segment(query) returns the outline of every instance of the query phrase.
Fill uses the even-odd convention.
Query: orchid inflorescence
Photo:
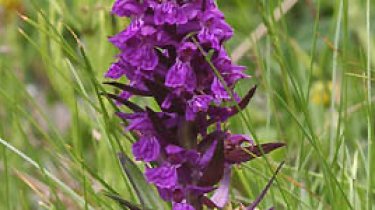
[[[130,18],[131,22],[125,30],[109,39],[120,50],[116,63],[112,64],[105,76],[115,80],[126,77],[130,83],[124,84],[113,81],[106,83],[122,90],[119,95],[107,94],[119,104],[127,106],[133,113],[118,112],[118,116],[129,123],[126,129],[135,133],[138,139],[131,148],[135,159],[146,163],[145,176],[147,181],[155,185],[162,199],[173,203],[173,210],[200,210],[204,205],[210,208],[221,208],[228,202],[230,177],[232,165],[242,163],[282,146],[282,144],[265,144],[260,150],[250,138],[244,135],[234,134],[223,128],[223,123],[246,107],[257,88],[251,88],[242,100],[234,91],[234,86],[241,79],[250,77],[244,73],[245,67],[234,65],[222,44],[233,36],[233,29],[226,23],[224,16],[213,0],[116,0],[112,10],[115,15]],[[160,107],[159,112],[147,107],[143,108],[129,100],[132,96],[152,97]],[[234,101],[236,105],[226,106]],[[212,197],[207,195],[213,191]],[[244,142],[249,145],[244,147]]]

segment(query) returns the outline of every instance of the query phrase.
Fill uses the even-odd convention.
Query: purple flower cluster
[[[250,143],[249,150],[255,147],[250,139],[242,135],[234,135],[221,128],[221,124],[244,108],[249,102],[255,92],[255,88],[251,89],[243,99],[234,94],[237,106],[224,107],[223,102],[231,101],[231,95],[226,90],[232,91],[237,81],[249,77],[244,74],[244,68],[233,64],[222,44],[233,35],[233,30],[226,22],[223,14],[217,7],[214,0],[117,0],[113,7],[113,14],[130,18],[131,22],[125,30],[109,39],[121,51],[117,56],[117,62],[112,65],[106,74],[106,78],[119,79],[125,76],[129,80],[128,84],[113,82],[106,83],[122,89],[120,96],[109,95],[119,103],[131,109],[132,113],[118,113],[119,117],[129,122],[127,130],[135,133],[139,138],[132,148],[135,159],[146,163],[145,178],[156,186],[161,197],[165,200],[173,203],[173,210],[199,210],[204,205],[211,207],[222,207],[227,201],[231,166],[254,158],[243,150],[241,145],[245,142]],[[129,100],[132,96],[152,97],[160,107],[159,111],[140,107]],[[204,56],[205,52],[210,52],[212,63],[220,74],[223,80],[219,79]],[[215,190],[214,195],[209,198],[207,194]]]

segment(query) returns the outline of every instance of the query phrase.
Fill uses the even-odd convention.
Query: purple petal
[[[220,182],[219,187],[215,192],[211,199],[211,200],[217,207],[222,208],[225,206],[229,199],[229,189],[231,177],[231,167],[229,166],[225,168],[223,178]]]
[[[163,139],[168,140],[168,142],[172,143],[176,141],[176,139],[171,131],[168,126],[172,126],[175,125],[175,116],[171,114],[159,113],[154,112],[154,111],[147,107],[146,109],[148,117],[150,121],[149,121],[152,127],[156,132],[158,136],[159,136]]]
[[[195,164],[199,158],[199,156],[198,152],[191,150],[187,150],[181,147],[174,145],[169,144],[165,149],[165,150],[168,155],[168,159],[170,163],[175,164],[181,164],[185,162],[189,162]]]
[[[169,166],[165,165],[167,166],[163,166],[156,168],[146,168],[146,170],[145,175],[148,181],[148,182],[152,183],[161,188],[172,188],[176,186],[178,180],[176,167],[174,166]]]
[[[128,47],[128,52],[124,55],[129,61],[133,66],[138,66],[143,69],[146,70],[154,70],[158,63],[158,57],[156,51],[152,45],[148,44],[145,44],[139,47],[129,48]]]
[[[118,79],[124,75],[125,75],[125,70],[122,68],[121,67],[118,63],[115,63],[111,65],[111,66],[105,75],[106,78],[117,79]]]
[[[166,201],[172,201],[173,197],[173,190],[164,188],[157,187],[158,192],[161,198]]]
[[[212,124],[216,122],[221,121],[221,122],[225,121],[230,117],[234,116],[235,115],[245,108],[249,103],[253,97],[257,88],[257,86],[254,86],[254,87],[250,89],[244,98],[240,101],[238,105],[240,108],[240,110],[239,111],[237,106],[233,106],[229,108],[215,107],[210,107],[209,110],[210,115],[212,119],[210,120],[209,124]]]
[[[165,148],[167,155],[168,153],[168,161],[172,164],[183,164],[181,163],[185,162],[185,155],[184,155],[186,150],[178,146],[174,145],[169,145]]]
[[[230,38],[233,34],[233,30],[225,21],[223,15],[219,10],[215,8],[216,9],[209,10],[202,14],[202,28],[200,32],[198,34],[198,40],[204,43],[210,43],[213,48],[219,50],[220,50],[221,46],[220,47],[221,42]]]
[[[161,106],[163,109],[169,109],[172,105],[172,100],[175,98],[174,94],[168,94],[164,101],[163,102]]]
[[[204,169],[203,174],[200,180],[199,181],[199,186],[212,186],[219,182],[223,175],[224,171],[224,162],[225,164],[224,155],[224,147],[222,138],[217,140],[218,143],[215,150],[213,158],[211,158],[211,160],[208,164],[206,168]]]
[[[236,65],[232,63],[231,59],[224,48],[221,48],[217,56],[213,59],[213,63],[218,70],[222,75],[226,83],[229,87],[234,85],[238,80],[245,78],[250,78],[249,76],[244,73],[245,67]]]
[[[119,112],[121,113],[117,113],[117,115],[125,120],[127,120],[130,122],[128,126],[127,125],[127,130],[132,131],[138,131],[144,134],[149,134],[151,135],[155,133],[153,125],[151,121],[148,117],[146,113],[139,113],[129,114],[123,113]]]
[[[250,142],[248,143],[253,144],[253,140],[247,135],[239,134],[231,134],[227,140],[230,141],[231,144],[240,145],[245,142]]]
[[[224,86],[221,82],[216,76],[211,86],[211,90],[215,95],[216,98],[219,99],[229,100],[230,98],[230,96],[226,90]]]
[[[122,99],[129,100],[131,98],[132,94],[130,92],[126,91],[122,91],[119,95],[120,98]],[[117,104],[120,105],[121,105],[121,103]],[[118,102],[117,100],[116,102]],[[140,108],[139,110],[141,110]]]
[[[112,13],[117,15],[121,17],[124,16],[130,17],[134,15],[138,15],[142,13],[144,10],[145,9],[144,4],[137,0],[117,0],[114,4],[112,9]]]
[[[184,152],[186,150],[181,147],[174,145],[168,145],[165,149],[167,154],[170,155],[172,155]]]
[[[122,49],[127,43],[127,42],[136,37],[136,36],[141,29],[144,25],[144,21],[140,19],[134,19],[126,29],[119,33],[109,38],[109,41],[113,44],[120,49]]]
[[[195,118],[195,114],[199,112],[207,112],[209,105],[213,99],[213,97],[209,95],[197,95],[199,96],[195,96],[187,102],[187,108],[186,112],[187,114],[186,116],[187,120],[194,120]]]
[[[216,148],[216,147],[218,143],[217,141],[214,141],[212,144],[202,156],[199,161],[199,163],[200,167],[205,168],[211,160],[213,158]]]
[[[174,203],[173,206],[173,210],[194,210],[196,209],[192,206],[186,203]]]
[[[168,72],[166,76],[166,80],[165,84],[167,87],[176,88],[181,88],[185,87],[186,90],[192,90],[195,88],[196,84],[196,77],[194,72],[189,63],[180,61],[181,60],[177,60],[177,62],[171,68]]]
[[[196,112],[192,112],[194,111],[188,107],[187,107],[185,115],[186,120],[189,121],[194,121],[196,117],[197,113]]]
[[[185,4],[181,6],[174,1],[161,1],[163,2],[152,0],[148,2],[150,2],[150,6],[154,9],[154,21],[156,25],[169,24],[184,24],[188,22],[190,20],[196,17],[200,8],[197,5],[197,3],[191,3]]]
[[[154,161],[159,157],[160,151],[160,146],[159,142],[156,138],[156,137],[151,136],[153,137],[143,137],[135,143],[134,143],[132,147],[132,151],[137,161],[144,160],[142,161],[149,162]]]
[[[156,25],[161,25],[165,23],[171,24],[175,24],[177,21],[178,7],[177,3],[176,3],[172,1],[164,1],[163,3],[151,5],[154,6],[154,13],[155,11],[154,20]]]
[[[178,55],[181,60],[185,61],[185,62],[190,60],[193,55],[196,51],[197,50],[197,46],[194,43],[190,42],[183,42],[178,49]]]
[[[215,187],[209,186],[204,187],[200,186],[189,185],[187,188],[192,194],[197,195],[203,195],[212,191],[216,188]]]

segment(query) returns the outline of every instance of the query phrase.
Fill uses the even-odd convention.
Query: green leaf
[[[160,199],[158,194],[152,189],[150,184],[147,183],[143,175],[143,174],[132,160],[127,156],[124,153],[120,153],[118,156],[124,172],[129,179],[133,186],[144,208],[157,209],[168,209],[164,202]]]
[[[133,204],[133,203],[122,198],[115,194],[111,194],[107,193],[105,195],[118,203],[123,209],[138,210],[145,210],[147,210],[143,208],[141,207],[137,204]],[[151,209],[147,209],[148,210],[150,210]]]

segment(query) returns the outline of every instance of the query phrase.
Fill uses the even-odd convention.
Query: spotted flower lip
[[[198,34],[198,39],[203,43],[210,43],[212,47],[213,48],[217,50],[221,48],[221,42],[227,40],[232,37],[233,33],[233,29],[225,22],[223,14],[217,9],[211,9],[213,10],[208,10],[203,13],[202,14],[201,30]]]
[[[140,138],[136,143],[133,144],[132,150],[136,160],[140,161],[141,160],[147,162],[156,161],[159,156],[160,152],[160,146],[159,142],[157,138],[153,136],[151,137],[146,137],[148,136]]]
[[[125,30],[109,38],[110,42],[120,50],[105,76],[107,79],[119,80],[126,76],[128,82],[124,84],[114,81],[104,83],[122,91],[118,94],[105,94],[119,105],[128,108],[131,112],[120,111],[116,115],[127,122],[126,132],[134,132],[138,138],[131,148],[136,161],[146,162],[145,177],[148,182],[156,186],[161,198],[172,203],[173,210],[201,210],[205,204],[209,208],[222,207],[228,200],[230,177],[232,165],[248,161],[283,146],[283,144],[273,144],[255,145],[248,136],[237,134],[232,134],[227,130],[222,129],[222,124],[246,107],[255,93],[256,87],[250,89],[242,99],[233,90],[239,80],[251,78],[244,72],[246,68],[233,64],[224,47],[224,43],[233,36],[233,30],[225,20],[223,13],[219,10],[214,0],[116,0],[113,6],[112,13],[120,17],[129,17],[131,22]],[[132,97],[153,98],[158,106],[158,112],[149,107],[143,107],[133,102]],[[224,81],[219,79],[201,51],[210,52],[212,63]],[[252,156],[244,150],[252,151],[256,156]],[[207,197],[213,191],[213,197]],[[230,106],[233,102],[238,104]]]
[[[187,102],[186,115],[186,119],[189,121],[191,121],[195,119],[198,113],[207,112],[210,104],[213,100],[213,97],[209,95],[196,95],[188,101]]]
[[[162,166],[155,168],[147,168],[145,174],[146,177],[149,182],[154,184],[158,187],[167,189],[176,187],[176,186],[178,182],[177,168],[175,166],[171,166],[165,165],[166,166]]]
[[[171,25],[176,24],[185,24],[190,20],[196,17],[198,13],[198,8],[193,6],[195,5],[190,3],[189,3],[181,5],[179,4],[175,1],[150,1],[150,5],[153,10],[154,8],[154,21],[156,25],[160,25],[167,24]]]
[[[112,9],[112,13],[121,17],[125,16],[128,17],[139,15],[143,13],[146,8],[144,3],[141,3],[141,1],[135,0],[117,0],[114,4]]]
[[[175,64],[171,67],[167,74],[165,84],[167,87],[174,88],[181,88],[187,91],[192,91],[195,89],[196,83],[196,76],[190,64],[191,63],[180,61],[182,60],[177,60]]]
[[[194,207],[186,203],[177,203],[173,205],[173,210],[194,210]]]

